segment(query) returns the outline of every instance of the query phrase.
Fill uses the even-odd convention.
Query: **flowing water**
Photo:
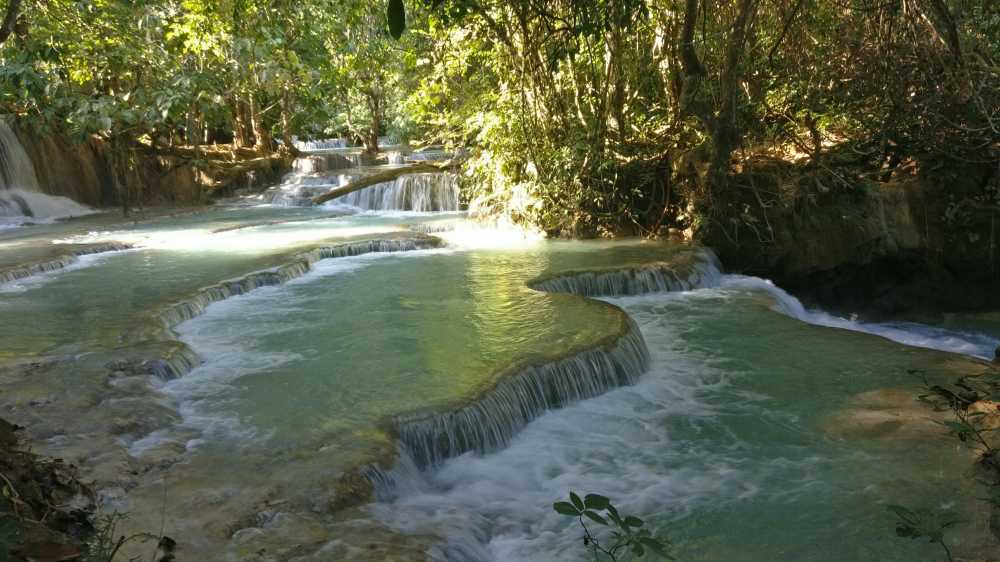
[[[976,371],[1000,341],[995,319],[952,317],[938,327],[907,323],[867,324],[810,310],[766,280],[723,274],[710,251],[661,243],[549,241],[474,225],[461,218],[455,178],[441,174],[405,176],[320,207],[303,206],[304,200],[366,172],[334,150],[301,158],[287,179],[260,198],[196,213],[130,224],[97,221],[27,227],[0,235],[1,251],[21,259],[73,248],[117,250],[74,257],[50,269],[0,285],[0,415],[27,425],[40,450],[78,462],[97,481],[105,508],[129,511],[128,530],[163,529],[178,540],[185,559],[276,560],[416,559],[544,562],[583,559],[576,523],[552,512],[551,504],[571,491],[602,493],[673,539],[679,560],[918,561],[941,559],[928,545],[895,538],[886,502],[953,509],[968,521],[954,536],[959,551],[978,555],[987,543],[988,515],[966,473],[972,460],[946,438],[858,426],[873,405],[913,413],[920,369],[932,379]]]
[[[47,195],[41,192],[34,166],[14,132],[4,120],[0,118],[0,229],[11,228],[27,223],[49,222],[57,219],[87,215],[95,211],[64,197]]]

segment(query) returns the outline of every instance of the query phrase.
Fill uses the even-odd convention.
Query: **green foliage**
[[[147,533],[140,533],[129,536],[119,535],[118,531],[120,523],[128,517],[124,513],[115,512],[99,516],[94,523],[95,532],[86,545],[86,550],[80,562],[114,562],[122,547],[128,543],[138,541],[161,541],[165,537],[160,537]],[[168,554],[172,554],[172,540],[171,548]]]
[[[595,562],[606,559],[614,561],[620,560],[629,555],[641,557],[651,553],[669,560],[674,559],[669,552],[669,541],[655,536],[646,526],[642,519],[629,515],[622,516],[607,497],[596,494],[587,494],[582,500],[577,493],[570,491],[569,496],[570,502],[560,501],[553,504],[553,509],[559,514],[577,518],[584,532],[583,543],[585,548],[592,556]],[[590,531],[589,522],[608,528],[610,539],[601,539]]]
[[[986,414],[980,411],[968,411],[971,405],[981,401],[990,401],[1000,398],[1000,382],[995,375],[987,374],[975,376],[963,376],[949,386],[931,384],[923,376],[925,392],[919,395],[919,399],[932,405],[936,408],[949,410],[953,416],[951,420],[935,421],[963,443],[973,447],[979,451],[982,460],[987,464],[995,461],[997,451],[987,436],[996,429],[984,427],[982,421]],[[923,374],[917,371],[911,371],[912,374]]]
[[[893,513],[897,518],[896,531],[897,536],[914,540],[926,540],[931,543],[940,545],[945,552],[949,561],[954,561],[950,550],[945,541],[945,532],[963,521],[956,519],[952,512],[938,512],[922,509],[914,510],[898,505],[887,505],[886,509]]]

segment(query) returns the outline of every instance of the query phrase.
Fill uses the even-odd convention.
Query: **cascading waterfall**
[[[283,178],[282,183],[263,192],[255,198],[271,205],[303,207],[312,205],[312,198],[359,177],[357,174],[340,173],[339,170],[357,167],[357,162],[347,157],[351,156],[358,157],[358,154],[320,154],[297,158],[293,164],[293,169]]]
[[[0,118],[0,226],[23,224],[26,219],[47,220],[77,216],[93,213],[94,211],[65,197],[51,196],[41,193],[40,186],[32,161],[12,129],[4,120]]]
[[[446,160],[452,158],[453,154],[443,150],[426,150],[424,151],[414,152],[408,155],[408,160],[419,161],[425,161]]]
[[[395,180],[374,185],[335,199],[335,203],[344,204],[367,210],[385,210],[427,212],[442,211],[459,211],[459,192],[457,178],[454,174],[445,172],[435,173],[409,174],[401,176]]]
[[[340,149],[347,148],[347,140],[342,138],[333,138],[331,139],[320,139],[305,141],[295,139],[294,144],[297,149],[304,151],[306,151]]]
[[[1000,343],[1000,339],[991,337],[985,334],[965,332],[910,322],[862,322],[855,319],[842,318],[820,310],[807,310],[799,300],[768,280],[755,277],[739,275],[725,275],[720,282],[723,289],[742,289],[767,292],[776,302],[773,307],[776,311],[810,324],[861,332],[879,336],[906,345],[952,352],[992,360],[995,351]]]
[[[133,248],[132,244],[113,242],[89,245],[85,247],[76,249],[66,255],[49,260],[6,269],[0,271],[0,286],[9,283],[36,275],[65,268],[79,261],[80,257],[89,255],[126,250]]]
[[[466,452],[487,453],[506,446],[518,431],[544,412],[577,401],[597,396],[611,389],[634,384],[649,363],[649,353],[637,326],[629,318],[625,331],[609,349],[597,347],[554,362],[529,366],[504,377],[482,397],[457,410],[397,417],[393,422],[400,442],[417,466],[428,467]]]
[[[39,184],[34,167],[30,159],[13,130],[8,125],[4,120],[0,119],[0,191],[18,190],[36,192],[40,191]]]
[[[721,264],[711,251],[705,249],[700,251],[693,264],[682,267],[664,262],[640,265],[636,267],[603,271],[585,271],[564,273],[554,277],[534,281],[530,284],[535,289],[550,292],[569,293],[584,296],[604,296],[609,297],[635,295],[655,292],[682,291],[717,286],[722,278]]]
[[[402,450],[397,466],[387,471],[375,466],[367,467],[364,473],[379,497],[386,498],[396,494],[400,482],[411,481],[414,470],[428,468],[467,452],[486,453],[506,447],[515,434],[546,411],[600,395],[612,389],[635,384],[649,364],[649,352],[637,325],[627,316],[625,330],[611,348],[600,346],[554,362],[529,366],[504,377],[481,397],[456,410],[399,416],[391,421]],[[708,249],[700,249],[689,263],[678,266],[664,262],[614,270],[569,272],[530,283],[533,289],[550,292],[572,293],[583,296],[621,296],[663,291],[683,291],[695,288],[717,286],[723,276],[717,257]]]
[[[163,327],[168,329],[202,314],[209,305],[238,295],[244,294],[261,287],[279,285],[303,275],[310,271],[313,264],[320,260],[356,256],[371,253],[386,253],[410,251],[435,248],[441,245],[441,240],[430,236],[415,236],[410,238],[394,239],[373,239],[321,247],[299,255],[295,261],[272,269],[255,272],[239,278],[227,281],[202,289],[189,299],[175,304],[158,314],[156,318]]]

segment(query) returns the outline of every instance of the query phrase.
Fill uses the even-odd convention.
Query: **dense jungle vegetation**
[[[351,137],[375,153],[381,134],[417,145],[436,144],[469,148],[464,182],[472,209],[499,214],[561,234],[659,233],[667,226],[704,232],[715,238],[732,239],[745,231],[764,241],[770,236],[769,208],[807,208],[831,194],[861,190],[896,177],[931,172],[976,178],[976,190],[956,193],[949,212],[958,215],[1000,203],[1000,4],[990,0],[395,0],[384,2],[315,0],[8,0],[0,34],[0,113],[13,114],[44,129],[106,139],[125,178],[137,151],[185,151],[196,160],[203,145],[227,145],[233,153],[258,154],[291,148],[293,138]]]

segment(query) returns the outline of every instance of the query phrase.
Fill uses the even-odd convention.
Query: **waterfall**
[[[80,257],[90,255],[127,250],[133,248],[131,244],[115,242],[93,244],[79,247],[67,254],[48,260],[0,270],[0,286],[33,276],[65,268],[79,261]]]
[[[570,403],[600,395],[611,389],[634,384],[648,365],[649,354],[639,329],[633,321],[626,317],[624,333],[610,346],[599,346],[556,361],[519,368],[516,372],[499,374],[500,381],[481,397],[456,410],[400,416],[393,421],[398,439],[411,459],[420,467],[428,467],[467,452],[487,453],[508,445],[515,434],[544,412]],[[375,485],[386,485],[392,477],[375,478]]]
[[[808,310],[799,300],[768,280],[762,278],[739,275],[727,275],[722,278],[721,287],[727,289],[758,291],[766,292],[776,301],[772,308],[776,311],[806,323],[866,333],[882,337],[906,345],[963,354],[988,360],[992,359],[1000,339],[984,334],[950,329],[911,322],[864,322],[851,318],[844,318],[819,310]]]
[[[320,139],[305,141],[294,139],[294,146],[301,151],[309,151],[326,150],[347,148],[347,140],[343,138],[333,138],[331,139]]]
[[[31,160],[15,133],[4,120],[0,117],[0,227],[23,224],[28,219],[38,220],[42,221],[90,214],[94,211],[65,197],[52,196],[41,193],[40,186],[33,164]]]
[[[459,211],[459,193],[457,176],[450,173],[435,173],[406,174],[393,181],[377,184],[338,198],[333,201],[367,210],[387,210],[424,212],[441,211]]]
[[[312,205],[312,198],[327,192],[331,189],[338,187],[359,177],[354,174],[294,171],[287,174],[282,183],[265,191],[255,198],[269,204],[283,206],[291,206],[306,207]],[[308,165],[302,164],[303,169],[308,169]]]
[[[0,191],[18,190],[24,192],[40,192],[39,184],[33,164],[14,132],[3,119],[0,119]]]
[[[658,292],[681,291],[718,286],[722,275],[721,265],[715,255],[707,249],[702,249],[689,256],[689,261],[679,259],[669,262],[659,262],[632,267],[609,270],[581,271],[562,273],[555,276],[537,279],[531,282],[530,286],[534,289],[549,292],[570,293],[585,296],[624,296]]]
[[[452,153],[441,150],[424,150],[411,153],[408,157],[410,160],[417,161],[424,161],[447,160],[453,157]]]

